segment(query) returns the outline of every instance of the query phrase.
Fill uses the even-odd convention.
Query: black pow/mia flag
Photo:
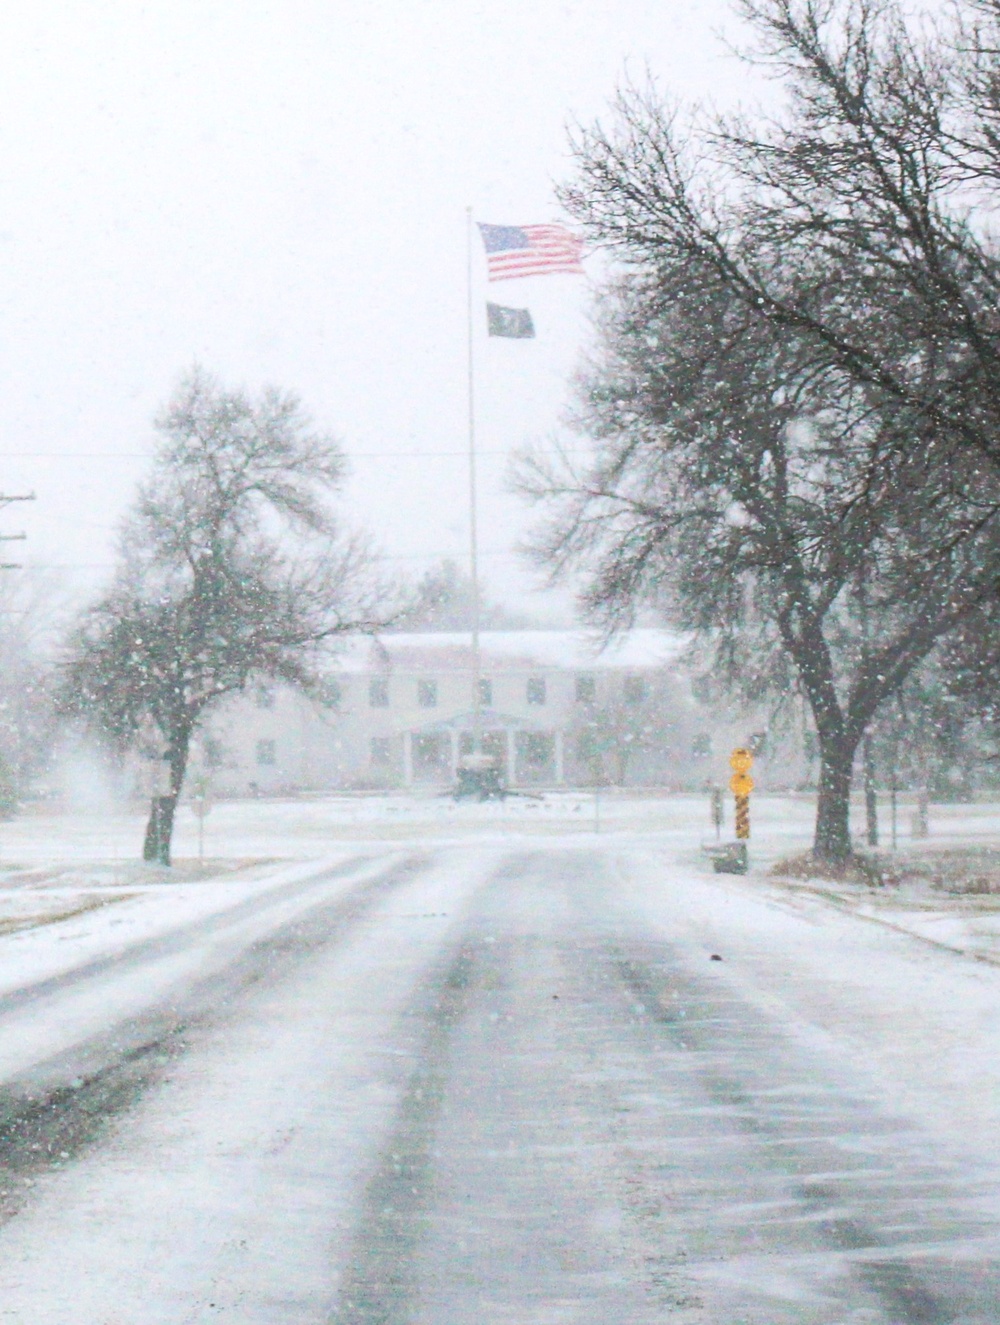
[[[535,331],[530,311],[526,309],[510,308],[487,302],[487,312],[488,334],[492,337],[519,338],[535,338]]]

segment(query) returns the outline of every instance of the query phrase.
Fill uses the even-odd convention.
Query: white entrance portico
[[[504,782],[508,785],[541,783],[561,785],[564,778],[562,733],[520,716],[485,708],[478,714],[482,750],[498,760]],[[434,720],[403,732],[404,785],[454,780],[460,757],[473,751],[475,743],[476,715],[470,710]]]

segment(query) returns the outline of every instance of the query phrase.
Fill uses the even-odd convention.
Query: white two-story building
[[[666,630],[636,629],[601,650],[587,634],[565,631],[484,632],[481,638],[479,717],[483,748],[498,758],[506,781],[513,787],[589,786],[600,783],[678,788],[700,786],[717,776],[718,755],[754,737],[754,721],[736,714],[728,721],[701,702],[680,662],[684,642]],[[212,783],[221,794],[280,793],[369,788],[444,787],[453,782],[458,759],[474,747],[476,671],[469,634],[399,634],[349,640],[321,697],[309,697],[288,687],[261,685],[219,707],[201,737],[201,759],[211,766]]]

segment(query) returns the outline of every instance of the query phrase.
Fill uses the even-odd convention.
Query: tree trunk
[[[864,787],[866,814],[867,842],[869,846],[878,846],[879,842],[877,804],[877,795],[874,757],[870,738],[866,737],[863,746]]]
[[[929,795],[927,786],[923,785],[918,789],[916,810],[913,821],[913,829],[912,834],[914,838],[925,839],[929,836]]]
[[[170,848],[177,797],[171,794],[153,796],[144,839],[143,859],[148,862],[157,863],[167,866],[171,865]]]
[[[146,829],[143,848],[143,860],[167,866],[171,865],[171,844],[177,803],[182,789],[187,763],[191,731],[189,726],[176,731],[174,739],[165,757],[169,762],[169,790],[167,794],[154,796]]]
[[[850,798],[855,744],[839,735],[820,739],[820,769],[817,813],[813,853],[817,859],[832,863],[842,863],[851,856],[851,846],[849,822]]]

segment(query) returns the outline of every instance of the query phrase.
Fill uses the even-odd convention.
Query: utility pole
[[[35,493],[11,495],[0,493],[0,511],[15,502],[32,501],[36,499]],[[0,535],[0,542],[23,541],[28,537],[25,532],[11,535]],[[22,568],[19,563],[0,563],[0,570],[5,570]]]

